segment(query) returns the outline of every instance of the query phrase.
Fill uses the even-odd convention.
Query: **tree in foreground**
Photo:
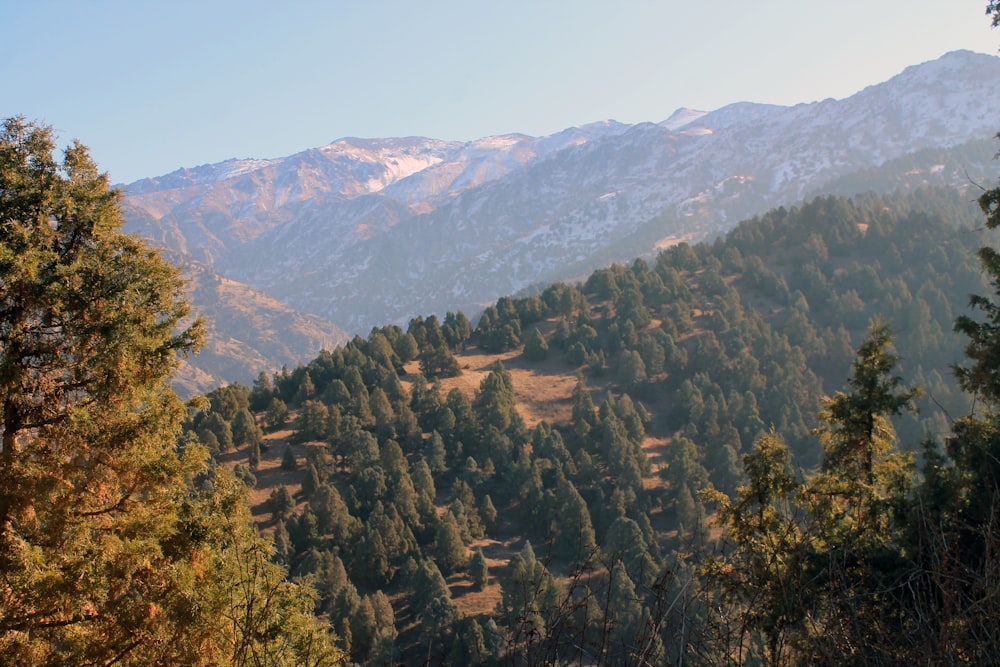
[[[200,321],[181,328],[188,312],[178,272],[138,240],[121,232],[120,193],[112,189],[79,142],[69,146],[61,163],[55,159],[52,130],[13,117],[0,127],[0,577],[0,651],[9,664],[249,664],[262,659],[271,664],[333,664],[338,658],[327,636],[308,617],[309,602],[301,589],[284,583],[269,558],[270,546],[254,537],[240,483],[220,471],[208,485],[205,449],[193,442],[176,445],[185,408],[167,383],[180,355],[197,349],[202,335]]]

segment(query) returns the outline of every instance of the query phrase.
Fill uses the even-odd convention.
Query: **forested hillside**
[[[555,284],[531,296],[501,298],[473,324],[460,311],[376,329],[297,368],[215,390],[204,408],[190,411],[186,428],[248,487],[258,527],[274,539],[274,557],[291,579],[316,589],[315,613],[329,623],[353,661],[363,664],[679,664],[822,662],[847,656],[860,663],[960,652],[974,662],[997,646],[989,609],[969,611],[996,564],[973,557],[998,538],[983,523],[992,464],[983,467],[993,428],[974,420],[972,394],[989,381],[989,356],[976,357],[959,390],[949,366],[961,362],[967,338],[953,332],[955,318],[968,314],[969,295],[989,293],[976,258],[976,248],[994,241],[971,194],[945,188],[892,196],[824,197],[748,220],[714,243],[668,247],[655,261],[603,268],[579,284]],[[967,318],[962,332],[985,335]],[[941,581],[953,571],[963,585]]]

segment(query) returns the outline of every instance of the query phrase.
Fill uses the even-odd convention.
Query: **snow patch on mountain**
[[[624,124],[609,120],[572,127],[542,138],[510,133],[467,142],[450,142],[418,137],[391,139],[342,138],[322,147],[275,160],[236,160],[177,172],[129,185],[126,205],[130,228],[207,262],[224,275],[244,281],[301,310],[322,315],[353,332],[422,314],[479,306],[535,283],[579,276],[606,264],[653,252],[664,239],[700,239],[723,233],[738,221],[772,207],[795,202],[833,182],[845,186],[857,174],[919,152],[955,147],[996,133],[994,110],[1000,106],[1000,58],[958,51],[906,70],[887,82],[866,88],[850,98],[785,106],[740,102],[709,112],[681,108],[659,123]],[[935,154],[911,168],[916,183],[931,176],[944,183],[980,163],[957,165]],[[976,160],[988,164],[990,151],[978,149]],[[861,178],[858,190],[873,186]]]

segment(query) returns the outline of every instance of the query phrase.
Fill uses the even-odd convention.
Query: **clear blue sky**
[[[234,157],[279,157],[345,137],[425,136],[462,140],[512,132],[545,135],[571,126],[611,118],[628,123],[663,120],[679,106],[710,110],[738,100],[785,104],[846,97],[907,67],[961,48],[995,54],[1000,46],[1000,30],[990,29],[983,0],[838,0],[774,0],[706,2],[702,0],[423,0],[279,1],[233,0],[0,0],[5,31],[0,44],[0,116],[23,115],[55,126],[63,143],[79,137],[117,183]]]

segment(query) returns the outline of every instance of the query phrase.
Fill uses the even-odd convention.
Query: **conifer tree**
[[[548,345],[545,340],[539,329],[535,328],[529,336],[525,343],[523,355],[528,360],[534,362],[539,362],[545,360],[548,355]]]
[[[573,563],[580,563],[590,558],[595,548],[595,535],[587,505],[571,481],[562,480],[557,492],[557,507],[553,520],[553,541],[552,546],[554,555],[568,559]]]
[[[13,117],[0,127],[0,558],[0,661],[21,665],[62,664],[333,664],[339,657],[308,612],[312,607],[297,586],[284,582],[282,569],[270,562],[270,545],[254,536],[242,484],[225,470],[207,471],[205,450],[189,439],[177,444],[184,408],[167,382],[179,355],[195,350],[201,338],[201,324],[179,328],[188,311],[177,271],[138,240],[121,232],[120,192],[111,189],[83,146],[75,142],[57,163],[51,130]],[[200,488],[188,483],[200,475],[211,481]]]
[[[454,516],[449,511],[441,520],[436,536],[435,547],[435,559],[444,574],[450,574],[464,569],[468,563],[467,551],[462,539],[460,529]]]
[[[474,551],[469,563],[469,576],[477,590],[483,590],[487,585],[489,576],[489,572],[485,557],[481,548]]]
[[[288,410],[286,404],[279,398],[275,396],[270,401],[266,409],[265,416],[265,423],[270,429],[274,430],[283,426],[288,415]]]
[[[286,486],[282,485],[272,491],[269,497],[269,505],[273,520],[281,522],[287,518],[295,506],[294,499]]]
[[[322,482],[321,481],[320,476],[315,465],[310,462],[307,467],[306,475],[302,482],[302,493],[309,499],[314,493],[320,486]]]
[[[420,613],[433,600],[439,597],[451,595],[447,585],[437,565],[431,559],[425,559],[420,562],[413,574],[410,586],[409,604],[416,613]]]
[[[503,619],[507,620],[516,644],[525,640],[536,641],[541,637],[546,636],[549,620],[556,612],[562,599],[562,591],[544,564],[538,561],[530,542],[526,542],[522,550],[511,558],[506,575],[502,581],[502,598],[498,606],[498,612]]]
[[[291,445],[286,445],[283,454],[281,462],[281,469],[288,471],[295,471],[298,467],[297,460]]]
[[[247,408],[242,408],[235,416],[232,422],[231,427],[234,445],[239,446],[258,444],[262,438],[262,433],[253,416]]]

